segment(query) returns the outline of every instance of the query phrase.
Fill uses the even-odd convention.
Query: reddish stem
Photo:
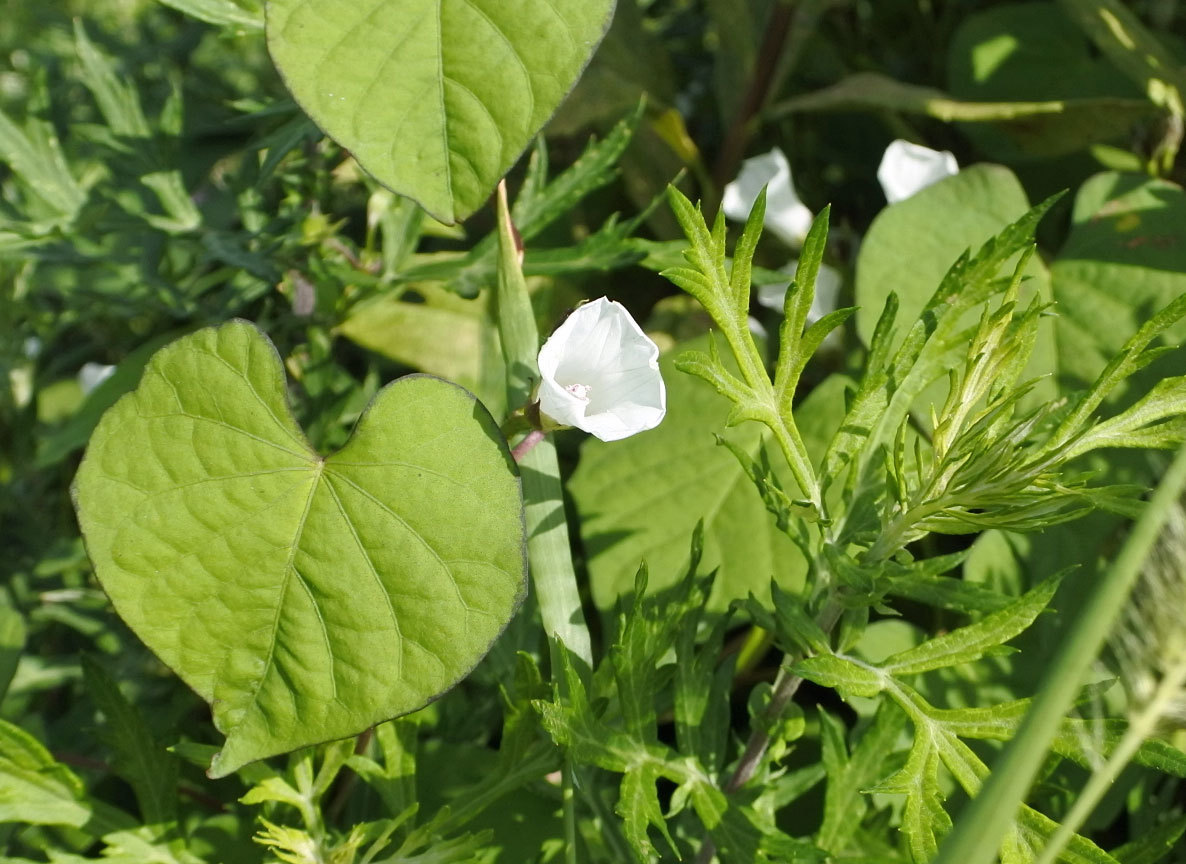
[[[525,436],[521,442],[512,449],[511,454],[517,464],[544,438],[545,433],[537,429],[533,429]]]

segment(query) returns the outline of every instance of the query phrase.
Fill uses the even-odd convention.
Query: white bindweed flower
[[[882,157],[877,176],[888,202],[892,204],[910,197],[919,191],[947,177],[958,173],[959,167],[954,155],[948,151],[936,151],[926,147],[899,139],[890,143]]]
[[[722,208],[727,218],[745,222],[763,187],[767,187],[767,199],[764,226],[790,246],[800,247],[811,226],[814,214],[801,201],[793,185],[789,163],[780,148],[775,148],[768,153],[745,160],[737,178],[726,186],[722,202]]]
[[[87,395],[113,374],[116,368],[115,366],[89,362],[80,369],[78,376],[78,381],[83,394]]]
[[[843,283],[843,278],[840,272],[825,264],[821,264],[816,280],[813,301],[807,317],[807,325],[813,323],[836,309],[838,296]],[[758,304],[780,313],[784,310],[785,295],[800,263],[796,260],[791,262],[782,272],[787,274],[787,280],[757,286],[756,297]]]
[[[545,342],[538,355],[538,364],[541,377],[539,395],[541,413],[557,423],[582,429],[604,441],[619,440],[657,426],[665,415],[665,387],[658,366],[658,347],[643,331],[621,304],[603,297],[577,308]]]

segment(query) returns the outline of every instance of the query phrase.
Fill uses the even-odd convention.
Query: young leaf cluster
[[[844,653],[819,653],[794,665],[795,672],[807,679],[836,690],[845,698],[878,699],[879,713],[896,710],[908,718],[914,734],[903,767],[865,790],[904,796],[902,827],[913,861],[930,861],[953,821],[943,806],[945,795],[939,778],[942,767],[970,797],[977,793],[989,769],[964,739],[1009,740],[1028,706],[1028,699],[991,706],[945,709],[932,706],[909,680],[919,675],[975,661],[1003,650],[1004,644],[1028,628],[1051,600],[1060,579],[1047,579],[1003,609],[874,664]],[[1002,849],[1002,862],[1030,862],[1058,828],[1057,823],[1028,806],[1022,807]],[[1095,755],[1077,721],[1068,720],[1054,744],[1055,753],[1086,765]],[[1153,742],[1136,753],[1136,760],[1180,777],[1186,775],[1186,754]],[[1082,836],[1073,836],[1068,843],[1069,860],[1109,863],[1117,860]],[[1114,721],[1106,732],[1105,747],[1114,747],[1124,724]]]
[[[850,399],[847,413],[818,470],[806,459],[793,415],[793,395],[806,364],[825,336],[851,314],[851,309],[838,310],[807,327],[806,320],[826,240],[828,212],[822,212],[806,240],[796,278],[787,292],[776,367],[771,379],[748,330],[750,264],[762,224],[764,197],[759,198],[735,248],[731,272],[726,266],[724,222],[719,217],[711,232],[696,208],[673,188],[669,198],[691,244],[685,255],[690,266],[670,269],[664,274],[705,306],[737,359],[742,378],[730,374],[716,354],[692,353],[681,359],[681,368],[703,378],[735,403],[729,423],[752,419],[769,425],[783,449],[796,481],[834,553],[873,567],[887,561],[912,542],[930,533],[970,533],[992,528],[1033,531],[1101,507],[1132,513],[1133,488],[1089,486],[1087,477],[1067,474],[1066,466],[1073,458],[1103,447],[1173,448],[1185,439],[1183,378],[1166,379],[1121,415],[1100,422],[1094,412],[1124,380],[1170,349],[1150,343],[1186,314],[1186,297],[1175,301],[1152,317],[1128,342],[1088,390],[1064,402],[1024,408],[1035,380],[1022,380],[1046,307],[1037,297],[1022,305],[1025,268],[1034,252],[1033,230],[1055,199],[1045,201],[987,242],[975,255],[966,253],[953,265],[921,314],[901,335],[896,327],[897,303],[892,293],[872,338],[863,377]],[[939,407],[919,404],[932,382],[947,377],[946,401]],[[929,411],[929,429],[916,429],[915,411]],[[1009,280],[996,275],[1012,259],[1016,259]],[[968,327],[967,316],[979,307],[979,323]],[[842,490],[839,500],[826,498],[832,488]],[[758,484],[769,499],[771,483]]]
[[[586,685],[570,661],[565,663],[552,700],[535,702],[545,729],[576,762],[620,777],[615,808],[631,858],[644,863],[663,854],[657,843],[678,857],[697,851],[707,835],[723,862],[823,861],[823,854],[810,842],[786,835],[773,823],[774,798],[781,790],[784,805],[811,784],[778,784],[774,775],[764,795],[728,796],[722,791],[730,728],[728,692],[733,673],[733,657],[720,658],[729,617],[706,621],[703,608],[713,576],[697,576],[701,547],[700,531],[693,542],[692,565],[686,577],[668,593],[648,598],[645,566],[638,574],[634,599],[618,617],[618,632],[606,658]],[[674,745],[660,740],[660,718],[669,718],[674,728]],[[784,744],[802,734],[802,723],[782,726]],[[594,783],[588,780],[577,784],[588,799],[599,795]],[[661,796],[659,780],[674,785],[674,791]]]
[[[1025,273],[1034,253],[1034,228],[1055,199],[1046,201],[953,265],[917,319],[898,328],[896,298],[892,292],[871,339],[863,375],[848,401],[846,415],[817,469],[795,447],[794,391],[812,351],[852,310],[842,310],[808,327],[806,317],[826,239],[826,210],[808,235],[795,281],[787,293],[776,367],[768,374],[747,330],[749,269],[765,205],[760,197],[727,265],[723,222],[709,230],[697,208],[672,189],[671,203],[690,243],[686,266],[665,273],[706,308],[736,357],[741,376],[729,375],[716,351],[683,357],[680,368],[703,378],[735,404],[729,423],[755,419],[774,430],[804,498],[791,499],[765,464],[734,451],[778,525],[801,546],[811,566],[806,588],[797,595],[773,586],[771,609],[751,598],[745,605],[756,624],[775,634],[788,665],[775,684],[774,705],[787,706],[803,679],[837,690],[845,698],[880,700],[876,731],[896,712],[912,725],[912,743],[895,773],[866,782],[870,790],[904,795],[902,830],[913,861],[929,861],[952,822],[943,805],[951,790],[941,780],[941,767],[970,797],[978,791],[989,769],[964,739],[1006,739],[1015,731],[1028,702],[957,709],[932,706],[910,682],[912,676],[969,663],[994,652],[1031,625],[1052,597],[1058,579],[1048,580],[1016,600],[945,575],[962,561],[962,553],[915,560],[906,548],[931,534],[968,534],[991,528],[1033,532],[1100,508],[1130,515],[1139,509],[1139,488],[1097,485],[1069,464],[1077,457],[1104,447],[1171,448],[1183,442],[1182,382],[1167,378],[1114,418],[1099,420],[1096,412],[1117,387],[1168,350],[1153,342],[1186,314],[1186,297],[1176,300],[1144,324],[1085,392],[1038,406],[1027,399],[1037,381],[1024,378],[1048,306],[1038,297],[1026,301]],[[874,665],[848,652],[858,642],[873,611],[894,615],[890,597],[900,597],[983,618]],[[1059,826],[1037,810],[1021,809],[1001,852],[1007,862],[1030,861]],[[821,729],[829,764],[829,795],[837,801],[846,794],[837,738],[826,719]],[[763,729],[753,728],[747,750],[760,758],[736,769],[729,786],[744,789],[769,758]],[[1156,755],[1161,742],[1147,742],[1134,758],[1178,775],[1186,765],[1180,753]],[[1092,758],[1068,720],[1054,751],[1087,765]],[[1084,838],[1071,837],[1066,860],[1102,862],[1116,860]],[[835,855],[846,851],[832,810],[816,843]],[[1107,746],[1117,746],[1123,721],[1099,721]],[[948,390],[941,404],[928,406],[921,399],[945,378]]]

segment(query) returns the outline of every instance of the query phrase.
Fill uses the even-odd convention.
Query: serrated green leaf
[[[413,198],[440,221],[451,223],[466,218],[480,206],[571,89],[609,26],[615,0],[387,0],[362,6],[349,0],[268,0],[267,29],[269,51],[298,102],[328,134],[348,149],[373,176],[396,192]]]
[[[561,173],[541,187],[537,183],[535,195],[532,187],[525,187],[516,199],[512,212],[514,222],[524,240],[533,238],[558,219],[572,212],[576,205],[592,192],[612,182],[618,175],[618,164],[632,141],[643,114],[643,105],[639,104],[636,109],[617,122],[604,137],[591,139],[579,157]],[[539,180],[546,179],[546,172]],[[543,161],[545,173],[547,161]]]
[[[612,181],[618,174],[617,165],[632,140],[641,114],[636,111],[619,121],[602,139],[592,139],[575,162],[550,181],[546,181],[547,162],[542,141],[529,164],[530,178],[515,200],[512,215],[521,243],[525,245],[573,208],[590,193]],[[642,214],[622,223],[612,217],[596,232],[574,246],[558,248],[529,248],[522,266],[525,275],[557,275],[569,272],[623,266],[644,257],[644,253],[627,245],[625,239],[643,221]],[[432,262],[408,267],[399,274],[397,282],[418,285],[426,280],[444,280],[453,291],[464,297],[476,297],[481,290],[494,282],[498,263],[498,232],[494,231],[478,242],[464,256],[443,262]]]
[[[262,13],[250,11],[230,0],[158,0],[163,4],[205,22],[216,26],[246,28],[252,30],[262,30],[264,26],[264,17]]]
[[[851,658],[832,654],[822,654],[807,658],[797,663],[792,667],[794,672],[801,677],[826,687],[837,689],[846,694],[869,698],[875,697],[886,688],[886,679],[879,670]]]
[[[1107,364],[1089,389],[1077,395],[1071,403],[1071,408],[1043,447],[1049,452],[1070,442],[1077,436],[1092,414],[1100,405],[1121,383],[1144,365],[1142,359],[1150,342],[1159,337],[1186,316],[1186,292],[1149,317],[1125,343],[1123,347]]]
[[[679,751],[694,755],[709,772],[719,772],[726,758],[730,729],[730,692],[733,679],[736,654],[730,653],[722,663],[720,659],[730,616],[720,616],[702,645],[697,645],[697,626],[704,610],[702,606],[687,613],[677,640],[673,708]]]
[[[891,596],[901,597],[937,607],[966,613],[977,612],[995,612],[1010,604],[1013,598],[978,584],[957,578],[928,575],[909,572],[898,576],[892,576],[888,583],[887,593]]]
[[[155,738],[138,709],[127,700],[112,677],[89,655],[83,655],[82,662],[84,679],[92,698],[104,717],[103,738],[115,756],[115,771],[131,785],[135,793],[141,816],[146,825],[157,829],[176,819],[178,763]]]
[[[1045,580],[1009,606],[985,616],[979,621],[929,640],[918,646],[888,658],[881,664],[884,671],[897,677],[915,674],[974,661],[990,650],[1010,640],[1025,630],[1048,605],[1058,587],[1060,579],[1056,577]]]
[[[857,333],[868,344],[889,292],[897,292],[900,303],[900,319],[911,325],[931,303],[936,288],[949,272],[952,263],[965,249],[976,249],[1031,209],[1024,191],[1014,174],[1001,166],[979,165],[966,169],[882,211],[871,226],[862,245],[857,265],[854,293],[859,309],[856,316]],[[1044,297],[1049,295],[1049,275],[1036,259],[1026,269]],[[1045,357],[1046,366],[1033,371],[1027,378],[1048,371],[1054,355]],[[1053,329],[1051,324],[1044,339],[1051,340]],[[998,275],[999,263],[989,276]],[[901,342],[905,334],[903,329],[896,341]]]
[[[940,760],[930,726],[923,725],[916,727],[914,740],[906,762],[900,770],[868,791],[905,795],[901,829],[914,862],[928,862],[937,851],[939,839],[950,830],[952,823],[950,817],[944,809],[938,779]]]
[[[667,827],[658,798],[655,784],[662,775],[660,766],[650,764],[641,766],[638,770],[628,771],[623,777],[616,811],[623,818],[625,835],[640,861],[650,861],[656,852],[648,836],[648,830],[652,825],[661,833],[673,851],[678,851]]]
[[[815,218],[803,243],[794,279],[784,298],[784,317],[779,330],[779,354],[774,383],[776,397],[781,411],[789,411],[799,376],[823,337],[803,350],[804,332],[815,294],[815,286],[826,248],[829,226],[830,206],[826,206]]]
[[[702,516],[705,523],[705,570],[718,569],[709,608],[718,609],[751,593],[765,601],[772,577],[788,591],[798,590],[807,564],[797,546],[777,528],[735,457],[712,442],[731,414],[730,404],[702,382],[671,368],[687,356],[674,349],[661,356],[660,367],[668,387],[668,412],[662,425],[646,434],[609,445],[589,439],[569,486],[581,517],[581,530],[589,560],[594,600],[602,609],[612,605],[616,597],[629,591],[641,560],[649,564],[652,590],[668,587],[687,569],[689,536]],[[815,388],[796,409],[805,446],[816,459],[840,423],[843,406],[838,398],[846,379],[834,375]],[[748,423],[728,433],[728,438],[753,458],[764,445],[770,452],[773,472],[793,484],[765,429]],[[645,508],[648,519],[639,521],[635,514]],[[697,352],[708,363],[712,359],[703,352]]]
[[[327,458],[312,451],[286,405],[283,370],[274,349],[258,329],[241,321],[197,332],[161,350],[149,363],[140,386],[103,416],[75,482],[76,507],[95,571],[119,612],[141,638],[213,708],[215,725],[229,737],[210,772],[221,777],[250,761],[320,741],[351,736],[378,722],[414,710],[456,683],[486,652],[523,598],[525,570],[520,492],[508,453],[492,417],[463,389],[423,375],[401,379],[377,394],[345,448]]]
[[[1111,851],[1112,856],[1121,864],[1157,864],[1169,854],[1179,847],[1179,841],[1186,832],[1186,816],[1180,816],[1157,825],[1151,830],[1144,832],[1128,843]]]
[[[83,783],[67,767],[55,761],[49,752],[32,736],[13,724],[0,719],[0,823],[17,823],[29,825],[57,825],[82,826],[91,817],[91,809],[86,801]]]
[[[112,832],[104,835],[102,839],[106,846],[101,860],[110,864],[203,864],[202,859],[188,851],[181,840],[173,840],[167,843],[158,840],[147,826],[133,829]]]
[[[827,654],[830,650],[828,635],[811,615],[800,598],[772,584],[771,589],[771,597],[774,609],[774,621],[776,633],[787,643],[806,654]]]
[[[844,726],[821,709],[821,738],[824,748],[823,761],[828,771],[828,781],[825,791],[824,816],[815,840],[820,847],[838,855],[852,848],[853,827],[861,823],[869,806],[863,794],[884,776],[886,756],[893,751],[896,740],[905,724],[906,715],[889,701],[881,703],[873,724],[865,730],[849,755],[844,740]]]
[[[569,487],[580,516],[594,602],[603,609],[612,606],[617,597],[633,589],[635,572],[644,559],[650,567],[652,592],[669,587],[687,570],[688,540],[700,518],[704,520],[705,554],[703,570],[718,569],[709,606],[721,610],[734,598],[767,594],[771,576],[790,590],[800,586],[807,566],[797,547],[774,526],[752,484],[729,451],[715,444],[714,436],[725,424],[732,405],[704,383],[674,369],[676,351],[669,351],[660,358],[660,368],[667,385],[667,415],[659,428],[623,441],[605,444],[590,438],[582,445],[582,456]],[[768,436],[755,424],[747,424],[727,433],[745,452],[755,456]],[[775,470],[786,471],[785,464],[776,456]]]
[[[730,275],[730,289],[732,302],[738,310],[748,314],[750,300],[753,257],[762,231],[767,202],[767,188],[763,187],[749,213],[744,229],[735,246]]]
[[[49,124],[33,119],[26,121],[27,131],[23,131],[0,111],[0,158],[27,186],[30,190],[60,213],[64,222],[71,222],[86,200],[87,194],[74,177],[66,161],[57,138]]]
[[[1028,806],[1021,806],[1015,827],[1002,846],[1001,855],[1001,864],[1028,864],[1032,862],[1058,827],[1058,823]],[[1082,835],[1074,834],[1069,839],[1057,860],[1066,864],[1119,864],[1114,858]]]
[[[863,467],[881,451],[876,445],[890,443],[911,410],[942,402],[941,376],[966,358],[968,335],[977,307],[1006,287],[998,278],[1003,266],[1033,244],[1034,229],[1058,195],[1024,212],[1026,197],[1014,175],[996,166],[978,166],[942,181],[883,211],[867,234],[858,266],[857,299],[876,316],[884,296],[886,306],[878,318],[857,319],[858,332],[868,336],[876,364],[870,362],[840,432],[829,446],[823,472],[828,483],[839,477],[858,452],[864,449]],[[1031,377],[1042,374],[1052,365],[1053,352],[1039,349],[1030,360]],[[990,212],[968,217],[964,200],[987,199]],[[912,291],[903,297],[888,287],[899,283],[899,273],[912,273]],[[988,237],[974,254],[969,250],[946,267],[962,244]],[[893,332],[894,321],[899,319],[899,302],[905,312],[904,336]],[[1035,400],[1054,396],[1051,391],[1030,393]],[[960,229],[971,231],[970,239],[960,239]],[[947,267],[936,291],[930,288]],[[1044,280],[1045,270],[1038,269],[1039,285]],[[890,358],[889,344],[900,343]],[[850,473],[850,485],[862,478]],[[1020,217],[1009,223],[1012,214],[1022,211]]]

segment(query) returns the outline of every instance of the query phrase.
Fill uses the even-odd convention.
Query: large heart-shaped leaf
[[[297,101],[328,134],[348,149],[373,176],[396,192],[414,198],[437,219],[450,223],[474,213],[572,88],[609,26],[615,0],[337,0],[269,0],[267,8],[268,49]]]
[[[1059,315],[1057,320],[1060,372],[1079,388],[1091,382],[1143,322],[1186,291],[1186,244],[1183,240],[1183,227],[1186,223],[1186,194],[1179,185],[1141,175],[1106,172],[1090,177],[1077,192],[1068,238],[1051,267]],[[1181,361],[1168,358],[1149,370],[1155,376],[1186,373]],[[1186,339],[1186,324],[1179,323],[1167,332],[1170,344]]]
[[[210,776],[224,776],[249,761],[317,742],[356,734],[377,722],[418,708],[453,685],[477,663],[509,620],[524,594],[526,565],[520,488],[505,444],[488,412],[464,389],[427,375],[402,378],[379,392],[345,447],[326,459],[310,448],[286,403],[284,374],[276,352],[262,334],[244,321],[188,335],[157,353],[136,390],[123,398],[101,419],[74,485],[80,523],[97,575],[120,614],[152,650],[213,707],[215,724],[228,738],[211,765]]]

